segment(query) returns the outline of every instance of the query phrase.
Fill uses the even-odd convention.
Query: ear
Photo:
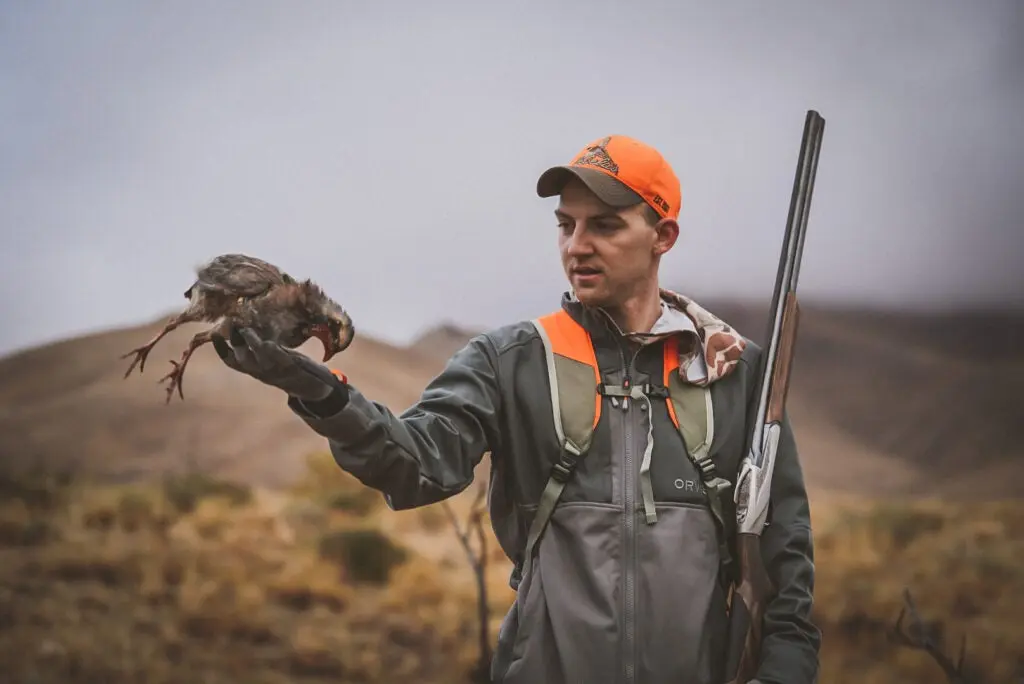
[[[660,256],[666,253],[673,247],[677,240],[680,232],[679,226],[676,220],[669,218],[662,218],[654,227],[656,234],[656,238],[653,247],[656,256]]]

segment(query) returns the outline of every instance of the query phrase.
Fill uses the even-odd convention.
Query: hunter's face
[[[559,229],[559,245],[563,269],[578,299],[585,305],[612,308],[619,306],[657,278],[659,256],[669,249],[674,241],[674,221],[661,222],[655,227],[645,219],[642,205],[617,210],[602,202],[581,182],[574,179],[564,187],[555,213]]]

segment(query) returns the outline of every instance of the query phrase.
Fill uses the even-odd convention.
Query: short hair
[[[647,223],[653,227],[663,218],[656,212],[652,206],[645,202],[642,204],[642,214]]]

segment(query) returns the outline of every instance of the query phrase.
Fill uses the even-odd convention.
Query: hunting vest
[[[713,403],[709,388],[684,383],[677,372],[679,365],[678,338],[670,335],[663,342],[664,355],[662,384],[610,385],[602,382],[594,348],[589,333],[563,309],[532,321],[544,344],[554,426],[561,448],[559,457],[552,468],[527,536],[523,563],[531,564],[534,549],[545,529],[564,488],[579,462],[589,451],[593,434],[601,415],[602,397],[611,397],[613,402],[665,400],[669,415],[681,436],[688,456],[700,473],[717,531],[723,582],[731,577],[732,561],[721,501],[733,485],[716,473],[710,450],[714,435]],[[657,521],[649,470],[653,443],[652,428],[649,417],[648,439],[640,471],[643,504],[648,524]]]

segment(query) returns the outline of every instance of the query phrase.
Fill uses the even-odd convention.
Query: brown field
[[[235,376],[205,348],[194,357],[185,380],[185,400],[166,404],[157,380],[196,327],[174,333],[152,353],[144,375],[120,378],[128,363],[116,357],[150,336],[159,324],[65,341],[0,360],[0,455],[6,473],[0,480],[0,657],[6,682],[465,682],[478,657],[475,587],[471,570],[440,506],[398,513],[332,464],[320,439],[289,413],[277,393]],[[1024,673],[1024,501],[1019,493],[1024,482],[1022,317],[916,318],[805,308],[790,408],[812,497],[817,553],[816,617],[824,632],[821,683],[943,682],[940,670],[926,654],[895,647],[885,637],[900,611],[903,587],[910,587],[924,618],[942,623],[948,652],[955,656],[961,635],[967,635],[967,661],[981,676],[972,682],[1009,683]],[[410,404],[460,338],[458,330],[440,330],[406,350],[362,337],[336,361],[365,392],[398,411]],[[491,642],[513,595],[507,584],[509,564],[488,534],[488,588]],[[747,308],[724,305],[717,310],[756,340],[762,319]],[[475,486],[451,502],[462,514],[487,475],[485,459]]]

